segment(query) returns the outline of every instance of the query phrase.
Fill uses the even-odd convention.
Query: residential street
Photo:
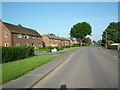
[[[66,85],[67,88],[117,88],[118,86],[118,60],[117,56],[114,56],[110,54],[105,52],[104,50],[100,50],[96,47],[90,46],[91,47],[87,47],[79,48],[78,50],[71,54],[69,58],[62,64],[58,67],[52,72],[40,81],[35,85],[34,84],[33,88],[60,88],[62,84],[63,85]]]

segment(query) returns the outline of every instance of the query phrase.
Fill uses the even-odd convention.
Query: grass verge
[[[74,47],[72,48],[66,49],[58,51],[59,52],[69,52],[78,48],[80,47]]]
[[[36,53],[44,52],[48,52],[49,51],[45,48],[40,48],[40,49],[33,51]]]
[[[102,48],[108,50],[113,51],[120,51],[120,48],[119,50],[113,49],[107,49],[109,48],[106,49],[106,47],[101,46]]]
[[[49,62],[54,59],[60,56],[61,55],[46,55],[44,56],[33,56],[33,57],[21,60],[12,62],[10,62],[2,64],[2,83],[9,82],[7,81],[13,80],[21,76],[29,71],[30,71],[44,64]]]

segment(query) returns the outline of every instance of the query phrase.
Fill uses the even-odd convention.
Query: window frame
[[[23,36],[27,39],[29,39],[29,35],[25,35]]]
[[[16,43],[16,46],[20,46],[20,43]]]
[[[5,32],[4,35],[5,37],[9,37],[8,36],[8,32]],[[6,36],[6,35],[7,35],[7,36]]]
[[[22,34],[17,34],[18,39],[19,38],[22,38]]]

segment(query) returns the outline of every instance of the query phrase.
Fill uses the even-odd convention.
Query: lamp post
[[[107,48],[107,31],[105,31],[106,35],[106,50]]]

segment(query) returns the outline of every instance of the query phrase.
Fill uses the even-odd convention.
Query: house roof
[[[44,35],[51,39],[55,39],[64,40],[70,41],[69,40],[65,38],[52,35],[48,35],[50,34],[46,35],[46,34]]]
[[[24,27],[20,25],[15,25],[4,22],[1,22],[13,33],[25,34],[35,36],[42,36],[35,30]]]

